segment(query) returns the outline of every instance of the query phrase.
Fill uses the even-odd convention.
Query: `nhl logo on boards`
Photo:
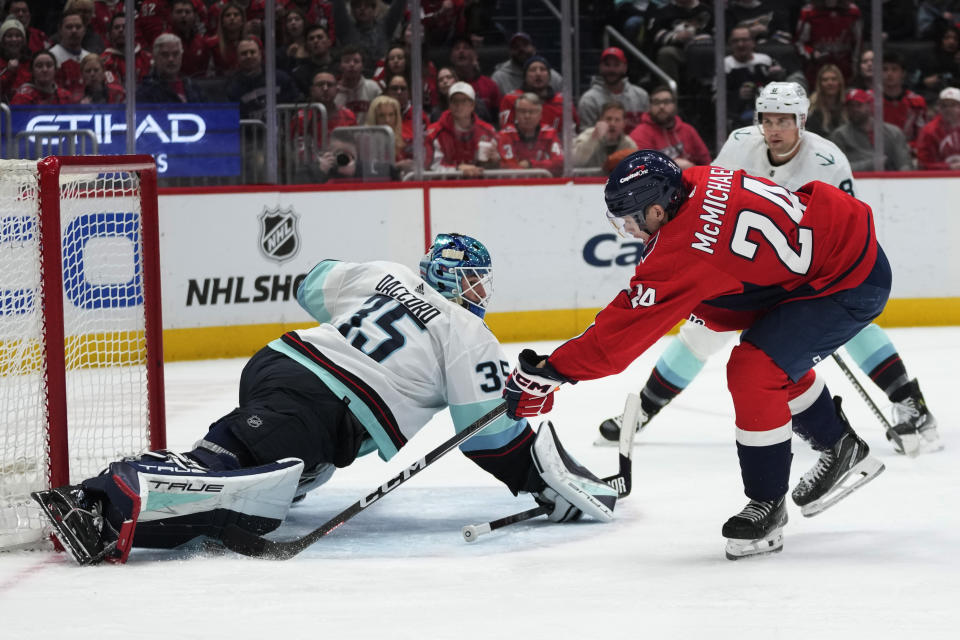
[[[299,217],[291,207],[283,209],[267,209],[265,206],[263,212],[259,215],[260,227],[259,247],[264,256],[281,264],[293,258],[298,254],[301,244],[298,223]]]

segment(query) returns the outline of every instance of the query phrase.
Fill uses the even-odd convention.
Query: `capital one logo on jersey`
[[[301,245],[298,224],[299,217],[295,212],[292,207],[284,209],[269,209],[265,208],[259,217],[260,225],[260,236],[259,243],[260,249],[264,256],[281,264],[295,257],[299,251]]]

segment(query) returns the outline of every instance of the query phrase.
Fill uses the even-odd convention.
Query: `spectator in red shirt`
[[[550,126],[557,130],[562,130],[563,94],[555,92],[550,83],[551,78],[549,64],[546,59],[540,56],[532,56],[526,60],[524,67],[524,83],[521,89],[512,92],[503,98],[499,107],[499,122],[501,128],[514,122],[514,104],[518,97],[526,92],[537,94],[542,102],[542,109],[541,124]],[[579,128],[579,119],[575,107],[571,107],[574,123],[574,129]]]
[[[27,37],[27,45],[32,54],[48,49],[50,45],[49,39],[45,33],[41,30],[30,26],[32,18],[28,1],[26,0],[12,0],[8,5],[8,17],[13,17],[20,21],[26,31]]]
[[[953,87],[947,87],[940,92],[938,102],[939,114],[923,127],[918,137],[916,146],[919,168],[929,170],[943,169],[960,170],[960,89]]]
[[[124,5],[124,0],[95,0],[94,5],[94,14],[88,26],[92,30],[101,38],[103,42],[107,42],[111,19],[116,12],[123,11]]]
[[[407,53],[405,43],[401,42],[393,42],[387,52],[386,58],[378,62],[372,77],[382,88],[386,88],[387,80],[394,75],[402,75],[407,73],[408,67]]]
[[[699,165],[709,165],[711,161],[708,149],[696,130],[677,115],[676,96],[668,86],[661,86],[652,90],[650,98],[650,111],[641,116],[641,123],[629,134],[639,149],[649,149],[656,150],[670,157],[682,170]]]
[[[561,144],[556,131],[552,126],[541,124],[542,110],[542,101],[536,94],[528,92],[520,95],[515,101],[514,108],[516,114],[514,123],[504,127],[498,134],[498,149],[501,160],[500,164],[501,168],[536,169],[545,169],[555,176],[561,175],[563,169],[564,157]]]
[[[170,22],[171,32],[175,34],[180,38],[183,48],[181,72],[185,77],[202,77],[206,75],[210,65],[211,53],[206,44],[205,39],[199,31],[200,22],[193,0],[172,0],[171,5],[171,13]]]
[[[101,59],[96,53],[90,53],[81,62],[81,71],[83,82],[83,92],[78,96],[74,97],[75,101],[84,104],[114,104],[124,102],[126,96],[124,88],[121,84],[109,81]]]
[[[35,54],[31,64],[32,82],[26,82],[19,87],[10,102],[11,105],[48,105],[69,104],[73,102],[71,93],[57,85],[57,60],[50,51],[42,51]]]
[[[170,7],[167,0],[137,0],[136,4],[135,25],[135,41],[146,51],[151,50],[155,40],[160,34],[169,30]],[[121,5],[116,12],[121,12],[125,9]]]
[[[457,77],[463,82],[469,83],[474,90],[477,101],[483,103],[484,109],[477,109],[476,113],[493,125],[497,125],[497,116],[501,101],[500,91],[495,82],[489,77],[481,73],[477,59],[477,55],[472,40],[466,37],[461,37],[454,40],[450,55],[450,60]]]
[[[31,55],[26,43],[26,28],[15,18],[9,17],[0,26],[0,102],[8,102],[18,87],[31,80],[30,65]]]
[[[838,66],[844,74],[845,80],[851,80],[855,61],[859,53],[862,41],[862,22],[860,9],[852,2],[844,0],[815,0],[803,8],[798,21],[796,41],[799,52],[805,61],[804,68],[808,86],[814,85],[818,68],[827,63],[832,63]]]
[[[428,157],[427,164],[432,171],[459,171],[464,178],[479,178],[483,176],[484,168],[497,168],[499,156],[496,146],[496,131],[491,125],[477,118],[474,112],[476,97],[473,87],[467,82],[459,81],[450,88],[449,95],[450,109],[444,113],[436,123],[432,124],[426,135],[426,141]]]
[[[243,34],[245,20],[243,12],[239,5],[231,2],[222,7],[218,12],[219,19],[216,34],[207,38],[206,43],[212,57],[215,70],[219,74],[227,74],[236,70],[238,65],[237,46]],[[211,6],[211,14],[214,8],[220,4]]]
[[[309,92],[310,102],[322,104],[326,110],[327,120],[327,135],[337,127],[357,126],[357,118],[353,111],[346,107],[337,105],[336,100],[339,86],[335,76],[330,71],[320,71],[314,77]],[[318,148],[324,148],[324,132],[318,130]]]
[[[105,71],[112,75],[115,82],[124,85],[126,80],[125,34],[126,16],[122,13],[117,13],[112,17],[109,33],[110,47],[106,49],[101,57]],[[136,42],[134,51],[135,57],[135,79],[138,84],[149,73],[152,63],[152,58],[150,54],[142,49],[140,44]]]
[[[904,87],[905,71],[903,57],[895,52],[884,52],[883,57],[883,67],[882,71],[884,100],[883,105],[883,117],[884,121],[894,125],[902,130],[908,143],[913,147],[920,130],[926,122],[926,102],[923,97]]]
[[[464,11],[465,0],[421,0],[422,22],[425,40],[431,46],[447,45],[454,36],[464,35],[465,26]]]
[[[58,31],[59,35],[59,43],[50,48],[50,53],[55,57],[58,67],[57,85],[73,94],[82,93],[82,82],[80,70],[80,61],[90,52],[82,48],[82,43],[86,30],[79,12],[74,11],[64,11],[60,18]]]

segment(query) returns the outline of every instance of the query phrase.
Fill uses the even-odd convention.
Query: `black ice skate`
[[[811,517],[827,509],[880,474],[885,468],[881,462],[869,455],[869,447],[852,429],[841,409],[841,399],[835,396],[834,401],[838,416],[847,428],[839,440],[829,449],[822,451],[819,460],[801,479],[792,493],[793,500],[801,509],[801,513],[806,517]]]
[[[53,528],[54,534],[65,549],[82,565],[99,563],[115,551],[117,537],[99,512],[99,505],[86,502],[79,484],[30,493],[34,500],[38,502]],[[113,539],[109,543],[104,538]]]
[[[943,448],[937,428],[937,421],[929,411],[917,380],[913,379],[906,386],[909,395],[899,402],[893,403],[893,410],[894,422],[893,431],[899,435],[900,443],[893,440],[888,436],[888,440],[892,440],[896,452],[910,456],[915,456],[920,453],[937,451]]]
[[[595,444],[599,446],[612,445],[617,445],[619,441],[620,433],[623,421],[623,414],[604,420],[599,427],[600,437]],[[635,425],[636,434],[639,434],[646,426],[655,414],[649,415],[640,407]]]
[[[785,502],[785,496],[771,501],[759,501],[751,500],[740,513],[730,518],[723,526],[722,535],[727,538],[726,557],[730,560],[736,560],[747,557],[780,552],[783,546],[783,537],[782,530],[788,519]]]

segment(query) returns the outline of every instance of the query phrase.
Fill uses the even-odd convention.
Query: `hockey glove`
[[[518,364],[507,380],[503,394],[507,405],[507,414],[514,419],[532,417],[551,411],[553,404],[553,393],[565,382],[572,382],[554,369],[545,356],[541,356],[529,349],[524,349],[519,355]],[[542,361],[544,366],[538,366]]]

